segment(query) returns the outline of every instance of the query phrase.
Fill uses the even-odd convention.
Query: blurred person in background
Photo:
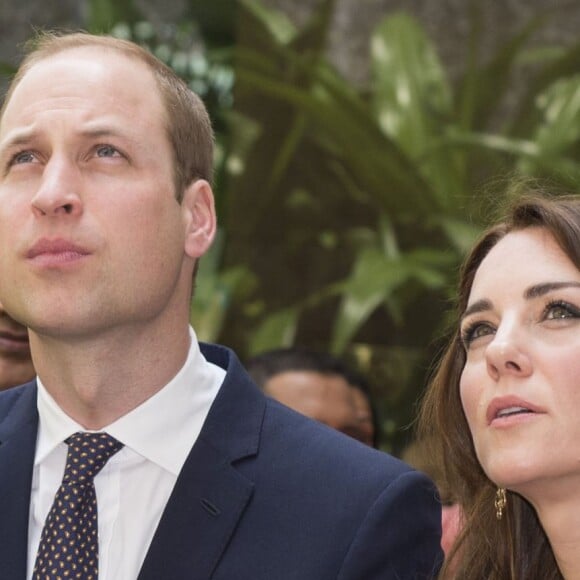
[[[442,511],[442,529],[441,546],[446,556],[450,553],[461,527],[463,517],[461,507],[446,475],[443,465],[437,462],[435,456],[431,453],[427,440],[416,439],[405,447],[401,455],[401,459],[413,467],[427,474],[436,484],[440,496]]]
[[[352,437],[370,446],[374,446],[375,435],[374,416],[368,396],[368,387],[363,378],[356,373],[341,360],[327,353],[298,348],[282,348],[263,352],[247,361],[247,369],[250,375],[267,395],[302,414],[327,425]]]
[[[31,358],[27,328],[14,321],[6,312],[0,302],[0,390],[4,390],[14,386],[19,385],[31,380],[36,375]]]
[[[350,368],[346,368],[346,372],[345,376],[351,388],[357,418],[358,428],[360,432],[360,440],[371,447],[378,448],[380,443],[380,430],[377,411],[372,396],[368,381],[359,373]]]

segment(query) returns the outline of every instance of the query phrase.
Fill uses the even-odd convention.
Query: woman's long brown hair
[[[508,491],[508,503],[502,519],[498,520],[495,514],[494,499],[497,487],[484,473],[477,459],[469,429],[460,400],[459,384],[466,358],[459,332],[459,320],[466,307],[475,274],[482,261],[499,240],[511,232],[533,227],[543,228],[550,233],[572,262],[580,269],[580,196],[550,197],[528,194],[513,205],[504,220],[484,233],[467,257],[460,272],[454,327],[447,347],[433,375],[422,402],[418,422],[418,437],[430,447],[429,451],[443,467],[448,483],[463,509],[464,523],[462,531],[441,572],[441,578],[463,580],[549,580],[561,578],[551,547],[532,506],[518,494]]]

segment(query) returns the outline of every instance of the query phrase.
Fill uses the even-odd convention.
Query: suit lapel
[[[149,580],[186,578],[198,580],[209,578],[252,494],[253,485],[242,478],[231,466],[224,463],[223,458],[204,442],[197,442],[182,471],[161,520],[139,576],[139,580]]]
[[[36,404],[36,386],[29,385],[6,394],[1,404],[11,404],[11,409],[0,422],[0,562],[2,577],[18,579],[26,578],[29,512],[33,465],[38,423]]]
[[[223,554],[240,519],[253,493],[253,484],[235,468],[235,461],[257,454],[261,425],[265,408],[265,399],[252,383],[233,354],[220,347],[204,347],[203,352],[210,361],[227,369],[227,375],[200,434],[180,474],[156,532],[139,576],[139,580],[157,580],[161,578],[190,578],[194,580],[208,580]]]

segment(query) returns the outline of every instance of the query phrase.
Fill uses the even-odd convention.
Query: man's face
[[[0,303],[0,390],[2,390],[24,383],[32,379],[35,374],[30,352],[27,329],[10,318]]]
[[[17,86],[0,122],[0,272],[0,297],[10,313],[36,333],[62,337],[98,332],[124,325],[138,329],[144,323],[170,319],[186,308],[194,261],[183,251],[188,215],[175,199],[173,157],[165,126],[166,116],[154,77],[142,63],[112,51],[89,47],[67,50],[34,65]]]
[[[311,371],[287,371],[278,374],[269,379],[266,384],[264,390],[266,394],[300,413],[327,425],[348,435],[358,437],[358,422],[351,388],[343,378],[337,375],[327,375]]]
[[[371,447],[374,445],[375,433],[372,410],[368,397],[362,390],[356,387],[352,387],[352,394],[357,415],[360,434],[360,440]]]

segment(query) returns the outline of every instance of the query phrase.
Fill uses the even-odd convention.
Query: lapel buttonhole
[[[211,516],[216,517],[220,515],[221,514],[221,510],[206,498],[201,498],[200,502],[202,506]]]

